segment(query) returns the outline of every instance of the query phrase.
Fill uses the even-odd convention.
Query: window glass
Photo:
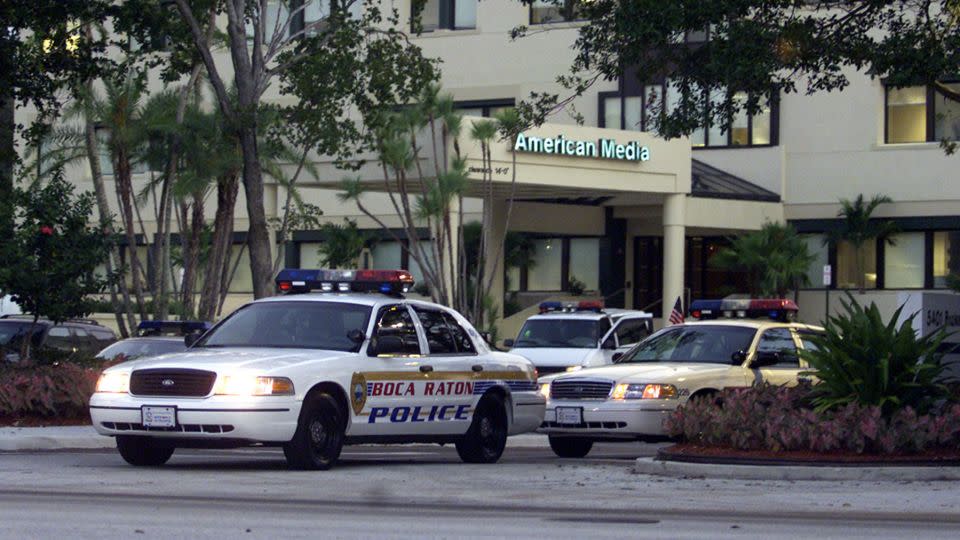
[[[476,20],[477,0],[454,0],[454,29],[469,29],[476,28]]]
[[[383,308],[376,329],[376,338],[380,338],[386,336],[396,336],[400,338],[402,343],[402,354],[416,355],[420,354],[420,347],[415,326],[409,312],[405,306],[395,305]]]
[[[561,282],[562,242],[559,238],[533,240],[535,250],[533,256],[534,266],[528,270],[528,291],[557,291],[562,290]]]
[[[213,329],[197,345],[201,347],[266,347],[320,349],[342,351],[356,351],[360,346],[346,336],[353,330],[365,331],[371,307],[340,302],[301,302],[283,301],[251,304],[235,312],[221,324]]]
[[[760,108],[752,117],[752,134],[751,139],[753,145],[763,145],[771,143],[771,112],[769,100],[764,99],[759,103]]]
[[[737,92],[733,98],[735,105],[740,108],[734,115],[731,124],[730,133],[731,131],[731,145],[746,145],[750,143],[749,134],[749,115],[745,107],[747,100],[747,95],[743,92]]]
[[[642,131],[642,100],[640,96],[624,97],[624,118],[625,124],[622,128],[627,130]]]
[[[507,291],[510,292],[519,291],[521,284],[521,272],[520,267],[512,266],[506,269]]]
[[[111,331],[107,330],[92,330],[91,332],[95,338],[99,341],[113,341],[117,338]]]
[[[442,314],[445,321],[453,334],[453,338],[459,353],[464,354],[475,354],[476,350],[468,333],[457,321],[453,316],[445,312]]]
[[[619,347],[631,346],[641,341],[649,335],[649,331],[646,320],[642,319],[630,319],[620,322],[617,326],[615,332],[619,341]]]
[[[621,120],[621,98],[618,96],[604,98],[604,127],[612,129],[622,129]]]
[[[429,349],[429,354],[433,355],[440,354],[455,354],[457,350],[453,336],[440,311],[426,310],[414,308],[424,330]]]
[[[812,338],[818,334],[808,331],[799,331],[798,334],[804,350],[811,351],[815,351],[819,349],[817,345]]]
[[[300,268],[325,268],[319,249],[323,243],[310,243],[304,242],[299,244],[300,254]],[[290,249],[292,245],[288,244],[288,249]]]
[[[626,353],[618,362],[677,362],[708,363],[732,365],[734,354],[748,349],[756,333],[756,329],[744,327],[721,325],[710,325],[675,326],[662,330],[642,342]]]
[[[926,87],[922,86],[900,88],[887,88],[887,144],[921,142],[926,141],[926,119],[927,115],[926,98]]]
[[[440,0],[425,0],[423,8],[420,15],[421,19],[421,23],[423,31],[432,31],[438,29],[440,26]]]
[[[532,24],[543,24],[577,20],[577,6],[578,0],[560,0],[559,2],[547,0],[536,0],[531,3],[530,19]]]
[[[548,317],[540,319],[531,319],[525,322],[514,345],[517,348],[594,348],[598,346],[599,340],[610,330],[610,323],[604,319],[600,321],[587,319],[568,319]]]
[[[835,272],[837,288],[858,288],[862,285],[866,289],[876,288],[876,243],[870,240],[861,247],[859,255],[862,262],[862,268],[857,268],[858,254],[853,245],[846,241],[840,241],[837,246],[837,268]]]
[[[653,118],[658,115],[661,105],[661,98],[663,91],[661,85],[647,85],[644,90],[644,98],[645,102],[644,109],[644,123],[643,125],[644,131],[652,131],[654,125]]]
[[[426,283],[421,267],[413,256],[408,256],[408,269],[416,282],[421,283]],[[433,255],[436,252],[432,241],[426,240],[421,240],[420,245],[426,253],[427,260],[426,264],[435,264],[435,259]],[[398,266],[394,267],[377,267],[380,268],[401,268],[398,262]]]
[[[799,367],[799,360],[795,343],[790,330],[786,328],[769,329],[763,333],[757,348],[757,353],[768,352],[776,352],[780,354],[780,361],[773,366],[778,367]]]
[[[828,247],[824,242],[825,236],[820,234],[809,234],[807,235],[801,235],[807,246],[807,251],[814,257],[807,270],[807,276],[809,280],[809,287],[816,288],[820,288],[824,287],[823,278],[823,267],[829,263]]]
[[[110,152],[109,143],[109,130],[106,128],[101,128],[97,127],[95,131],[98,142],[99,157],[101,172],[104,175],[112,175],[114,174],[112,157]]]
[[[934,235],[933,258],[933,267],[934,287],[939,288],[947,288],[947,276],[951,274],[960,274],[960,231],[936,231]]]
[[[686,34],[686,41],[689,43],[694,43],[703,42],[707,41],[708,37],[707,29],[705,27],[703,30],[693,31],[688,31]]]
[[[71,338],[70,331],[65,327],[58,326],[50,328],[44,346],[60,350],[72,350],[73,346],[73,341]]]
[[[934,136],[936,140],[948,139],[955,140],[960,140],[960,102],[953,99],[935,88],[934,117]],[[960,92],[960,83],[950,83],[944,85],[955,91]]]
[[[464,116],[484,117],[484,112],[483,108],[479,107],[462,108],[458,107],[457,112]]]
[[[709,146],[726,146],[728,138],[727,132],[721,120],[713,119],[708,129],[708,142]],[[710,94],[710,100],[711,107],[720,107],[726,99],[726,92],[719,89],[713,89]]]
[[[575,238],[570,240],[569,275],[571,280],[575,278],[584,283],[586,290],[599,290],[599,238]]]
[[[923,232],[897,234],[892,238],[894,245],[885,245],[884,267],[885,271],[884,288],[920,288],[924,287],[925,236]]]
[[[374,269],[398,269],[402,267],[401,258],[401,248],[400,244],[394,241],[385,241],[377,244],[371,249]]]
[[[75,327],[73,330],[76,336],[81,338],[85,338],[89,337],[89,335],[84,329]]]
[[[263,41],[265,44],[271,41],[275,33],[283,35],[287,33],[287,27],[285,23],[289,24],[288,15],[288,10],[285,2],[278,0],[268,0],[265,14],[264,15],[264,30]],[[247,21],[245,24],[247,39],[253,39],[254,35],[254,27],[252,21]],[[318,0],[315,1],[308,5],[308,9],[316,4],[325,3]]]
[[[252,292],[253,288],[252,283],[252,275],[250,270],[249,253],[242,245],[233,245],[231,248],[231,262],[234,266],[230,269],[236,268],[229,286],[229,292]],[[240,255],[239,262],[237,260],[238,253]]]

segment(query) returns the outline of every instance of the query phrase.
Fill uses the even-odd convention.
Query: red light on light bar
[[[286,292],[292,290],[292,283],[288,281],[282,281],[278,283],[278,289],[282,292]]]
[[[409,283],[415,282],[411,274],[404,270],[359,270],[355,272],[355,281],[373,281]]]
[[[602,310],[604,307],[604,302],[600,300],[586,300],[578,302],[577,309],[584,310]]]
[[[754,310],[779,310],[798,311],[798,307],[792,300],[786,299],[755,299],[750,301],[749,309]]]

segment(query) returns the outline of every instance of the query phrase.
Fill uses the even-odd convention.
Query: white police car
[[[311,294],[289,294],[248,303],[206,333],[187,336],[187,352],[120,364],[103,372],[89,405],[94,426],[101,435],[115,436],[120,455],[132,465],[162,465],[178,447],[227,447],[259,444],[282,447],[290,467],[305,469],[326,469],[335,463],[344,444],[429,442],[454,444],[463,461],[481,463],[497,462],[503,451],[507,436],[536,429],[543,419],[545,400],[537,391],[534,365],[520,356],[491,351],[475,330],[460,314],[436,304],[403,299],[401,293],[412,287],[413,279],[407,271],[359,270],[355,271],[284,270],[277,277],[278,290],[288,293],[324,292]]]
[[[545,419],[540,431],[548,434],[551,448],[560,457],[584,457],[596,441],[665,440],[664,419],[679,406],[698,396],[708,396],[726,387],[746,387],[757,383],[795,384],[806,366],[797,351],[814,346],[810,338],[823,328],[791,322],[798,308],[791,300],[770,300],[746,300],[702,301],[691,303],[691,316],[704,320],[667,327],[651,336],[617,359],[614,365],[541,378],[541,394],[549,397]],[[733,318],[717,321],[720,315]]]
[[[540,314],[528,318],[521,329],[516,340],[505,340],[504,345],[511,348],[510,352],[526,357],[534,363],[541,375],[557,373],[610,364],[618,353],[622,353],[652,333],[652,314],[641,311],[612,309],[604,310],[602,302],[589,300],[574,303],[544,302],[539,305]]]

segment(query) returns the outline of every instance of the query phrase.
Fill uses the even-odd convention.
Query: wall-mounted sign
[[[593,141],[566,139],[562,134],[551,138],[545,138],[527,135],[522,133],[517,136],[513,151],[520,152],[616,160],[644,162],[650,160],[650,149],[646,146],[642,146],[639,142],[633,141],[622,144],[613,139],[601,139]]]

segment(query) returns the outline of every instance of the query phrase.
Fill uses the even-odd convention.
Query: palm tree
[[[759,230],[733,238],[730,246],[721,250],[711,258],[709,263],[723,269],[744,272],[748,275],[751,295],[783,297],[791,290],[796,291],[810,282],[807,272],[815,257],[809,253],[807,245],[790,224],[767,223]]]
[[[866,251],[863,247],[879,239],[893,246],[894,242],[892,236],[898,231],[896,226],[891,220],[877,220],[872,217],[873,213],[879,205],[893,202],[890,197],[880,194],[874,195],[869,201],[865,201],[863,194],[859,194],[853,201],[845,199],[840,199],[841,209],[837,216],[842,218],[839,227],[829,232],[824,242],[835,245],[841,241],[848,242],[853,248],[855,253],[854,262],[854,272],[857,277],[857,283],[860,293],[864,292],[866,283],[865,266]]]

